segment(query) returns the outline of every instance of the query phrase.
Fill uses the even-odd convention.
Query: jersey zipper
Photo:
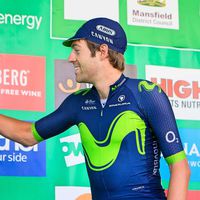
[[[102,107],[100,114],[101,112],[100,116],[103,117],[103,109]]]

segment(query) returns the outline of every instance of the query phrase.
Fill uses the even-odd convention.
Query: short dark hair
[[[125,68],[125,62],[123,54],[122,54],[111,49],[108,50],[109,57],[109,61],[112,66],[117,69],[123,72]],[[97,54],[95,53],[100,50],[100,44],[97,44],[93,42],[86,40],[85,40],[89,49],[91,53],[92,58],[93,57]]]

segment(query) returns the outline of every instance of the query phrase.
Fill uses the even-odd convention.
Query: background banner
[[[125,73],[128,77],[146,79],[158,83],[168,95],[177,120],[177,123],[192,173],[189,188],[188,200],[195,200],[200,199],[200,142],[200,54],[199,25],[200,17],[199,12],[200,0],[191,1],[183,0],[122,0],[118,1],[66,0],[52,0],[48,1],[40,0],[30,1],[20,0],[16,1],[12,0],[8,1],[0,0],[0,105],[1,113],[15,117],[25,121],[34,121],[55,110],[68,95],[81,88],[90,88],[91,84],[79,84],[75,82],[73,66],[66,60],[71,50],[61,45],[63,40],[72,36],[77,29],[84,21],[94,17],[105,16],[120,22],[127,34],[128,40],[128,47],[125,54],[126,64]],[[32,147],[24,147],[3,137],[0,137],[0,200],[33,200],[37,199],[52,200],[91,200],[90,191],[90,186],[87,175],[78,128],[74,126],[65,132],[57,136]],[[169,172],[165,160],[161,157],[161,173],[163,186],[167,190],[169,178]]]

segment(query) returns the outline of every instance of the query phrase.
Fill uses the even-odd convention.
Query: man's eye
[[[78,55],[80,51],[81,50],[76,49],[74,50]]]

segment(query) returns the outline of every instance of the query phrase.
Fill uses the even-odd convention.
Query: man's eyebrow
[[[80,47],[80,45],[76,44],[72,44],[71,46],[72,48],[76,47]]]

